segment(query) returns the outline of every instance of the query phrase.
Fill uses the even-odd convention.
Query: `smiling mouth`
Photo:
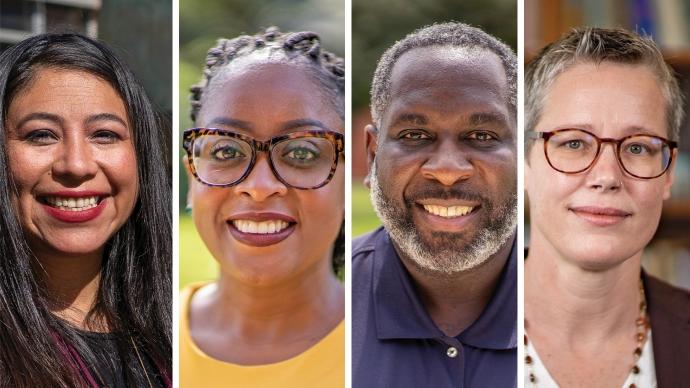
[[[290,223],[282,220],[274,220],[258,221],[237,219],[232,221],[233,226],[242,233],[255,234],[274,234],[282,231],[290,226]]]
[[[99,196],[72,197],[45,196],[47,197],[40,197],[40,202],[41,202],[51,207],[66,211],[78,212],[88,210],[97,207],[103,198]]]
[[[471,213],[475,208],[470,206],[445,206],[425,204],[423,207],[425,211],[433,215],[438,216],[445,218],[453,218],[465,216]]]

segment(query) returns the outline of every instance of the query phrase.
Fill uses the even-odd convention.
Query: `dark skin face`
[[[399,210],[402,217],[409,216],[425,245],[433,247],[451,244],[461,250],[494,218],[496,207],[508,203],[516,193],[516,142],[515,117],[508,104],[505,70],[498,56],[487,51],[468,52],[464,49],[444,47],[428,47],[414,49],[403,54],[395,65],[391,78],[391,93],[389,105],[382,116],[380,130],[371,125],[366,128],[369,166],[376,159],[379,183],[383,192]],[[472,211],[467,215],[454,217],[442,217],[426,211],[424,205],[446,207],[471,207]]]

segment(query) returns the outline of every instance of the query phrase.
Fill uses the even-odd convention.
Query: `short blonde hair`
[[[667,133],[671,140],[679,141],[680,127],[684,116],[683,99],[674,71],[665,61],[661,52],[652,39],[621,29],[609,29],[588,27],[574,30],[559,40],[548,45],[527,65],[525,72],[525,131],[532,131],[539,121],[546,94],[550,86],[558,75],[574,65],[582,63],[595,63],[608,62],[633,65],[646,65],[658,78],[666,103]]]

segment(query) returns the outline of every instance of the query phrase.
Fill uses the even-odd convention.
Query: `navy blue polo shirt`
[[[435,325],[422,303],[411,277],[401,262],[385,229],[379,229],[353,241],[352,276],[352,374],[353,388],[378,387],[414,388],[473,387],[517,387],[517,289],[516,248],[514,244],[490,302],[475,322],[456,337],[448,337]]]

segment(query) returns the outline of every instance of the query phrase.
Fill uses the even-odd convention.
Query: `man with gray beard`
[[[517,68],[515,55],[509,47],[479,29],[460,23],[435,24],[414,32],[387,50],[378,63],[371,91],[373,124],[366,127],[369,171],[366,181],[371,190],[371,199],[384,227],[353,241],[352,276],[352,359],[353,387],[516,387],[517,312],[515,235],[517,219],[516,179],[516,110]]]

